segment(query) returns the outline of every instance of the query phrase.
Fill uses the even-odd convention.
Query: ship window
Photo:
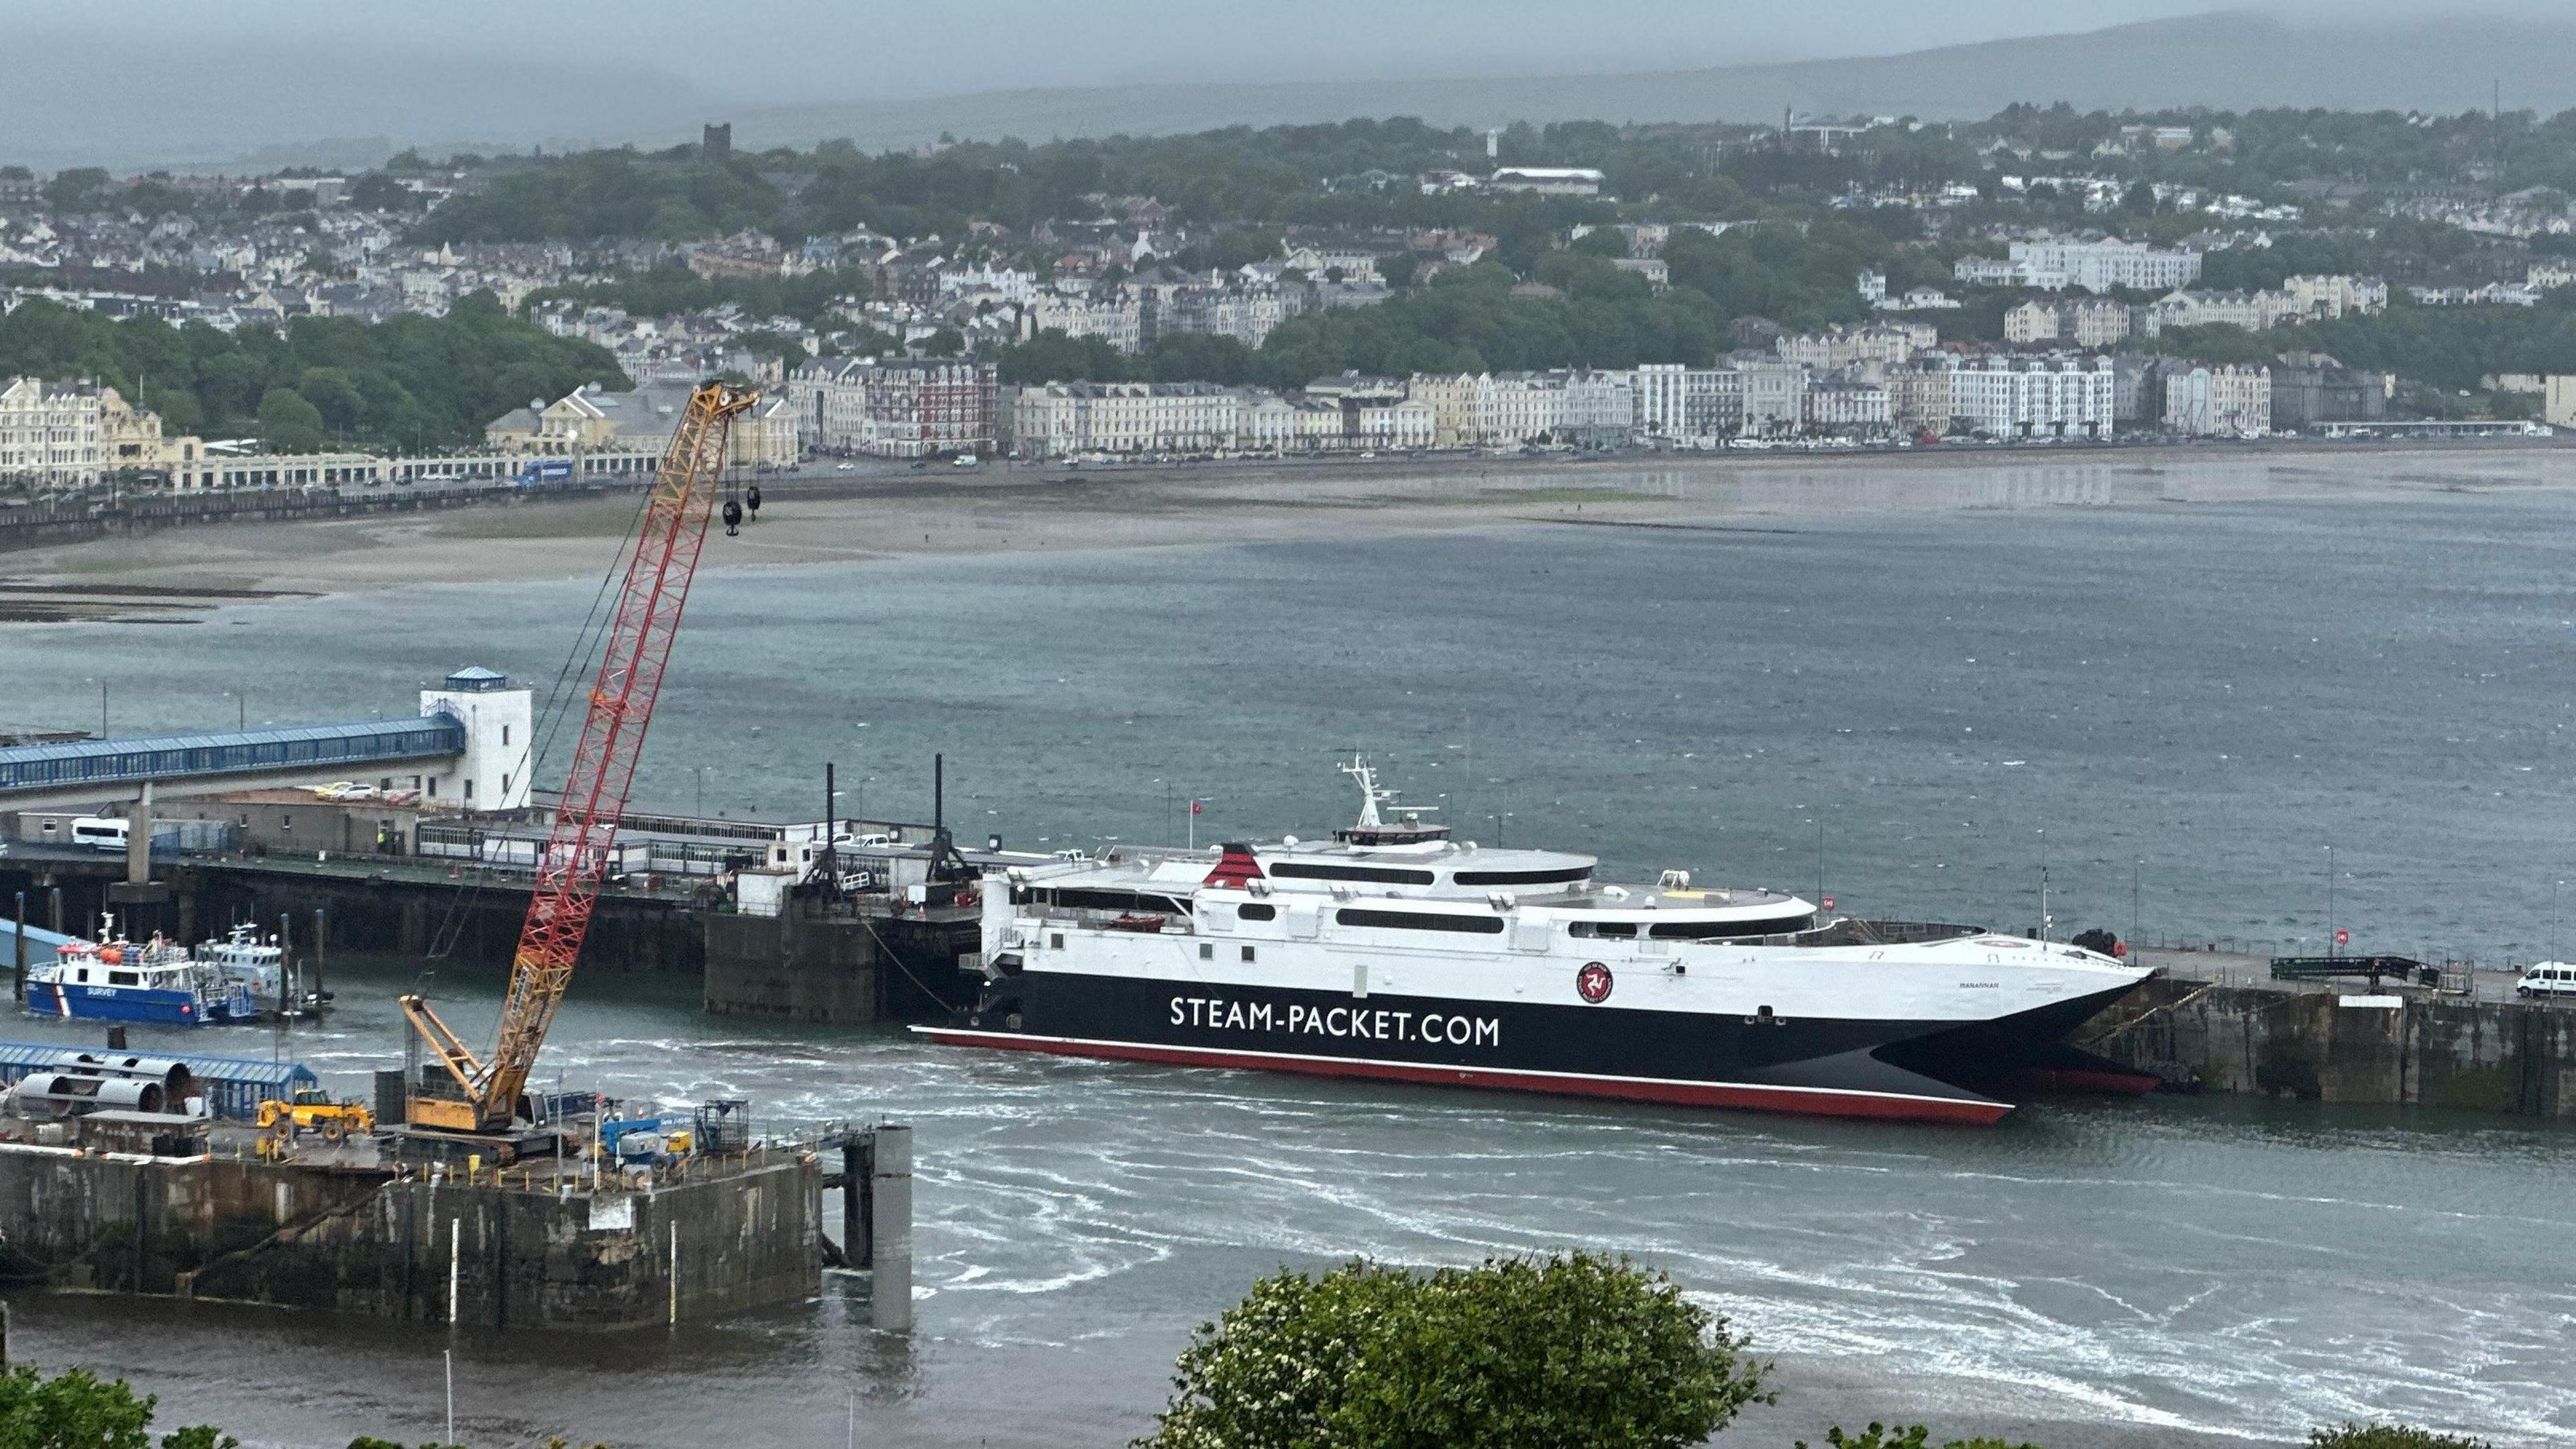
[[[1800,932],[1812,928],[1815,920],[1810,913],[1770,918],[1749,920],[1713,920],[1658,922],[1652,926],[1650,933],[1654,938],[1704,940],[1751,937]]]
[[[1575,920],[1568,924],[1569,935],[1580,938],[1634,938],[1637,933],[1637,923],[1622,921],[1605,921]]]
[[[1248,921],[1270,921],[1275,919],[1277,914],[1276,906],[1260,903],[1249,903],[1238,907],[1238,915],[1240,919]]]
[[[1434,873],[1426,869],[1288,862],[1271,865],[1268,873],[1279,878],[1393,884],[1431,885],[1435,879]]]
[[[1123,911],[1146,911],[1182,915],[1190,913],[1173,898],[1130,891],[1067,889],[1054,892],[1053,904],[1067,908]]]
[[[1064,937],[1062,933],[1050,933],[1049,945],[1051,949],[1062,949],[1064,945]]]
[[[109,984],[123,986],[139,985],[140,975],[134,971],[111,970],[108,974]]]
[[[1256,958],[1256,948],[1244,945],[1241,949],[1241,960],[1246,963],[1254,962]]]
[[[1343,925],[1398,929],[1480,934],[1500,934],[1505,926],[1499,917],[1362,909],[1342,909],[1335,914],[1337,923]]]
[[[1537,870],[1457,871],[1454,876],[1455,883],[1462,887],[1498,887],[1572,883],[1588,880],[1592,874],[1591,866]]]
[[[1201,961],[1212,960],[1213,956],[1213,945],[1205,942],[1198,945],[1198,956]]]

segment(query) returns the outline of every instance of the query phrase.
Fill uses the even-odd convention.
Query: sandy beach
[[[708,567],[789,566],[889,557],[1303,541],[1530,525],[1779,528],[1837,514],[2347,498],[2564,486],[2576,481],[2576,449],[2541,446],[2440,447],[2338,444],[2219,448],[1957,450],[1860,456],[1702,455],[1606,461],[1556,459],[1394,460],[1078,471],[1033,465],[969,475],[898,472],[763,480],[767,506],[736,538],[710,535]],[[416,584],[597,576],[609,566],[638,508],[635,495],[558,500],[503,499],[451,512],[162,531],[0,556],[0,590],[27,599],[52,594],[126,594],[137,612],[166,614],[194,596],[234,603],[242,592],[333,593]]]

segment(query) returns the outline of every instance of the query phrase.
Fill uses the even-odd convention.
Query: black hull
[[[991,984],[964,1024],[916,1029],[957,1044],[1147,1061],[1512,1089],[1691,1105],[1905,1120],[1992,1123],[2012,1108],[1963,1083],[1999,1079],[2039,1055],[2127,987],[1972,1027],[1922,1021],[1760,1018],[1502,1001],[1484,1002],[1026,972]]]

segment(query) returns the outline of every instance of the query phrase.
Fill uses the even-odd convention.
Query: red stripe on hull
[[[2038,1067],[2011,1073],[2004,1081],[2016,1090],[2044,1094],[2133,1096],[2151,1093],[2160,1085],[2160,1079],[2152,1075],[2104,1069]]]
[[[1326,1058],[1277,1056],[1131,1043],[1082,1041],[915,1025],[911,1030],[945,1044],[1173,1065],[1295,1072],[1310,1075],[1522,1091],[1688,1106],[1897,1121],[1990,1125],[2014,1110],[2010,1103],[1903,1096],[1819,1088],[1784,1088],[1660,1079],[1628,1079]]]

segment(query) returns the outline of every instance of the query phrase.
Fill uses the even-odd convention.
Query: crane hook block
[[[728,499],[723,503],[723,515],[725,523],[725,531],[728,536],[738,536],[740,524],[743,518],[743,506],[739,501]]]

